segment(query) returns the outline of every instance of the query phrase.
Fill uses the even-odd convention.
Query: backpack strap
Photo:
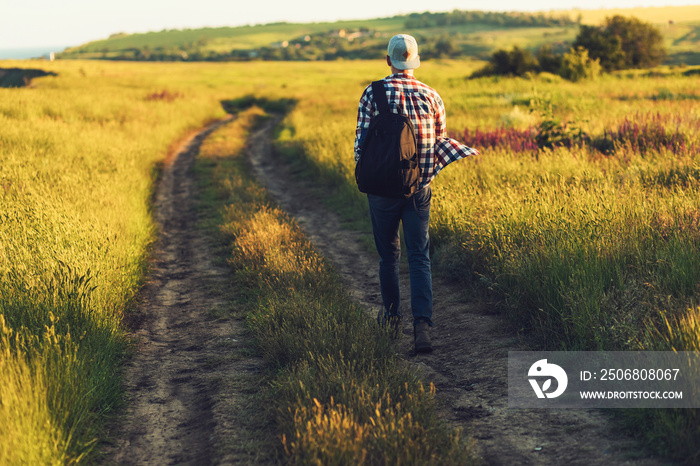
[[[386,114],[390,113],[390,111],[383,80],[382,80],[372,82],[372,86],[373,96],[380,114],[382,113]]]

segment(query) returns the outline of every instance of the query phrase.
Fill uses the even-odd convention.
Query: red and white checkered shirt
[[[390,111],[408,116],[413,123],[416,135],[418,159],[422,175],[419,188],[425,187],[449,163],[471,155],[479,155],[477,150],[466,146],[453,139],[447,137],[445,108],[441,98],[436,91],[408,74],[399,73],[388,76],[384,80]],[[361,144],[370,125],[371,118],[379,114],[377,106],[373,99],[372,85],[369,85],[364,91],[359,103],[356,134],[354,149],[356,164],[359,160],[361,155]]]

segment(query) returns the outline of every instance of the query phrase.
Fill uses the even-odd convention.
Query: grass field
[[[329,202],[352,223],[367,229],[365,202],[354,186],[352,148],[357,100],[368,82],[387,73],[382,62],[211,64],[151,64],[62,61],[40,65],[58,75],[34,80],[29,88],[0,89],[0,299],[1,403],[0,463],[65,463],[93,454],[105,417],[120,403],[119,366],[129,349],[121,322],[145,277],[149,247],[156,234],[148,208],[159,166],[173,144],[187,132],[225,114],[221,102],[250,96],[271,101],[291,99],[296,103],[283,122],[275,144],[281,153],[304,164],[310,178],[329,187]],[[446,103],[449,127],[457,137],[482,150],[482,157],[453,164],[435,180],[431,228],[438,273],[458,274],[478,292],[498,298],[514,323],[537,337],[545,349],[699,349],[697,341],[698,251],[700,244],[698,148],[700,144],[697,69],[679,67],[604,76],[600,80],[575,84],[547,75],[525,79],[465,79],[481,63],[468,61],[429,61],[417,71],[417,77],[439,90]],[[676,439],[691,447],[697,444],[698,421],[693,410],[647,414],[640,423],[651,436],[666,437],[665,451],[686,458],[695,453],[672,443]],[[521,132],[534,135],[543,118],[579,126],[589,137],[581,144],[537,151],[510,143]],[[2,62],[1,67],[26,66],[25,62]]]

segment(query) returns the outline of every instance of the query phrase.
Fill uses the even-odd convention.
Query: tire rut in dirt
[[[195,181],[192,172],[195,157],[204,139],[227,119],[211,125],[183,144],[175,157],[166,164],[154,201],[155,215],[160,231],[149,281],[140,294],[140,302],[134,316],[130,319],[137,348],[134,356],[126,365],[127,413],[112,434],[117,440],[106,451],[109,464],[211,464],[215,458],[219,413],[216,409],[217,386],[224,372],[234,369],[226,364],[226,356],[231,350],[231,336],[241,332],[234,320],[214,320],[208,315],[212,309],[226,304],[222,297],[211,290],[224,286],[228,271],[212,263],[209,241],[196,226],[197,218],[194,202]]]

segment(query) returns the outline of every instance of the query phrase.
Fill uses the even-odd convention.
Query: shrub
[[[531,102],[531,112],[539,113],[541,121],[536,127],[535,136],[535,143],[539,149],[553,149],[557,147],[582,147],[588,142],[589,137],[576,122],[568,121],[563,121],[559,116],[555,116],[553,107],[551,102],[537,98]]]
[[[600,74],[601,68],[599,60],[590,58],[588,50],[582,47],[576,49],[572,49],[562,57],[559,72],[560,75],[566,79],[576,82],[585,79],[595,79]]]
[[[529,51],[516,46],[510,51],[501,49],[493,53],[488,64],[483,68],[475,72],[471,77],[477,77],[499,75],[522,76],[529,72],[535,72],[539,71],[539,64],[537,58]]]
[[[551,45],[547,44],[539,48],[536,56],[539,63],[539,67],[542,72],[555,73],[559,73],[562,62],[562,54],[555,54]]]
[[[659,65],[664,59],[666,54],[661,33],[655,26],[633,17],[627,18],[617,15],[606,19],[604,25],[600,27],[592,26],[581,26],[580,31],[574,43],[574,48],[582,47],[586,48],[593,59],[599,59],[602,67],[607,71],[634,68],[649,68]]]
[[[529,51],[516,46],[510,51],[501,49],[493,53],[489,63],[483,68],[475,72],[472,78],[497,75],[523,76],[529,73],[537,73],[542,72],[555,73],[571,81],[577,81],[587,78],[595,78],[600,74],[601,68],[599,61],[589,57],[589,53],[585,48],[579,47],[563,55],[554,53],[552,46],[546,45],[538,49],[536,57]]]

